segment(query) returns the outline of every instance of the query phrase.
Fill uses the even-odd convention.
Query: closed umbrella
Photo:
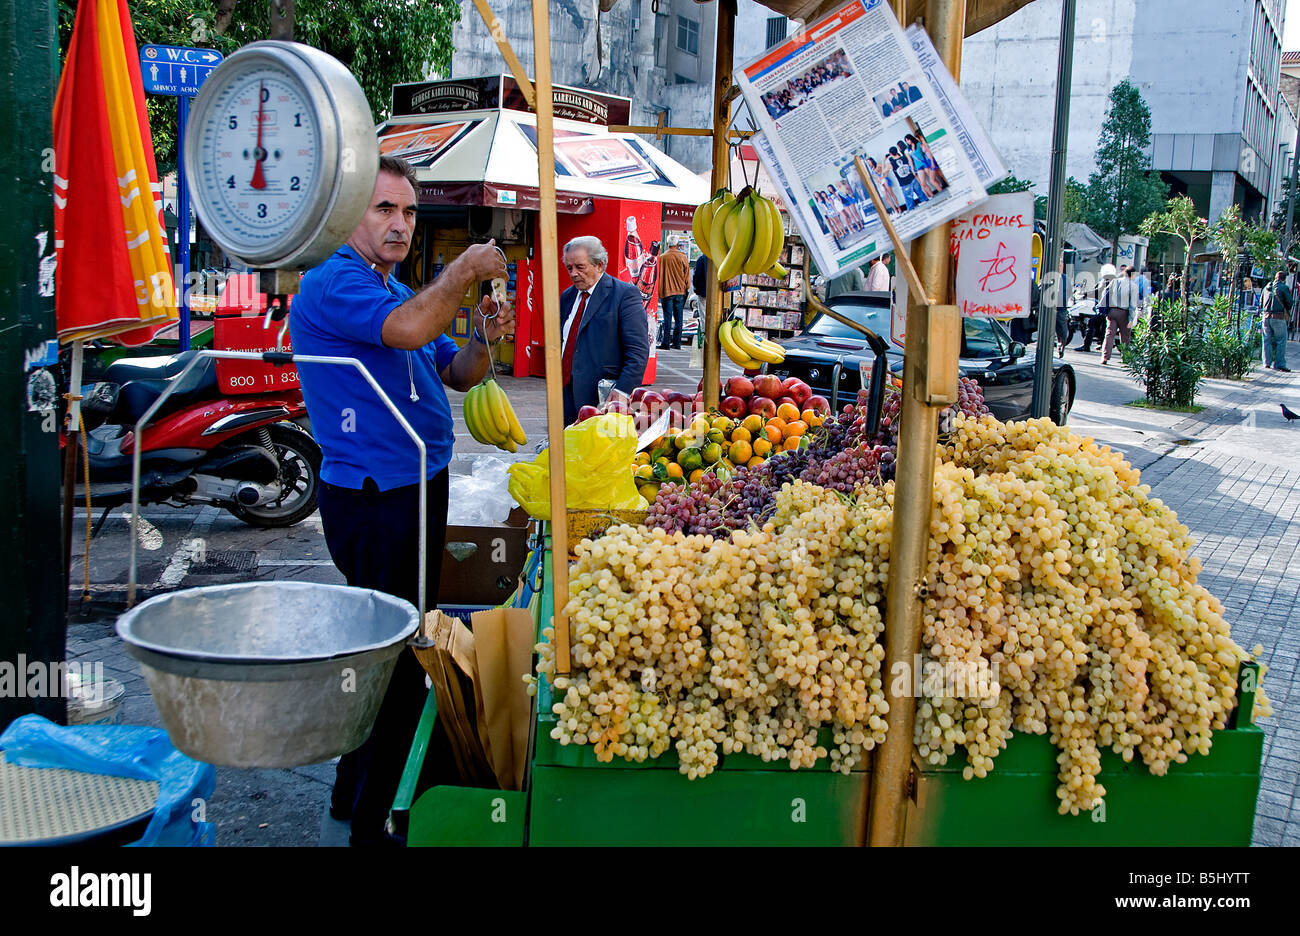
[[[107,338],[131,345],[148,343],[158,329],[177,317],[170,258],[161,217],[161,199],[133,29],[125,0],[83,0],[78,6],[74,28],[54,108],[56,293],[56,321],[61,342]]]
[[[161,199],[133,29],[125,0],[84,0],[79,5],[54,107],[54,205],[56,320],[59,341],[72,344],[68,424],[70,445],[65,449],[64,506],[63,524],[65,570],[70,568],[70,539],[80,411],[79,404],[83,341],[105,337],[131,346],[149,342],[160,328],[177,317],[175,290],[161,215]]]

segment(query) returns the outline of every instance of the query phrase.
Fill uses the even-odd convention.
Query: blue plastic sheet
[[[215,828],[211,822],[195,820],[196,799],[209,800],[215,788],[215,767],[189,758],[172,746],[164,730],[140,726],[96,725],[62,727],[40,716],[28,714],[13,721],[0,737],[0,747],[9,763],[32,768],[53,767],[158,782],[160,786],[155,812],[141,839],[132,845],[206,846],[215,845]]]

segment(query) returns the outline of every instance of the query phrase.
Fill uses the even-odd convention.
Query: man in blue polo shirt
[[[466,392],[482,378],[489,366],[488,343],[513,330],[514,309],[506,303],[499,310],[488,295],[474,312],[473,336],[463,349],[446,335],[471,284],[507,275],[504,258],[492,243],[470,246],[418,295],[389,275],[409,251],[417,214],[416,172],[401,159],[383,156],[368,211],[345,245],[303,278],[289,318],[293,350],[299,354],[357,357],[426,443],[428,495],[426,586],[428,608],[435,606],[446,527],[449,464],[454,440],[452,413],[443,386]],[[418,602],[418,450],[360,373],[351,367],[300,364],[301,387],[323,457],[318,501],[325,538],[333,561],[351,585],[374,589]],[[425,699],[424,671],[412,654],[401,654],[371,734],[363,746],[340,760],[330,810],[337,819],[351,818],[353,845],[387,843],[384,827]]]

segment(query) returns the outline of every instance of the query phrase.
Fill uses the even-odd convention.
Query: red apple
[[[603,408],[600,412],[608,413],[627,414],[631,414],[631,407],[628,400],[611,397],[606,402]]]
[[[633,415],[635,427],[638,433],[646,431],[653,424],[653,419],[648,411],[643,408],[639,408]]]
[[[804,408],[803,404],[813,395],[811,387],[800,379],[791,376],[782,382],[782,387],[785,394],[790,397],[801,410]]]
[[[636,387],[631,394],[631,402],[636,403],[640,402],[647,391],[645,387]]]
[[[681,408],[670,406],[667,411],[668,413],[668,424],[669,428],[685,429],[688,423],[687,418]]]
[[[723,414],[733,419],[740,419],[747,414],[748,408],[745,399],[735,395],[731,395],[721,399],[719,409]]]
[[[726,382],[724,393],[729,396],[736,396],[746,400],[753,395],[755,388],[753,383],[747,378],[743,376],[731,376]]]
[[[751,414],[758,414],[766,418],[772,418],[776,416],[777,404],[770,398],[763,396],[753,396],[748,402],[748,412]]]
[[[818,395],[811,395],[805,400],[804,409],[811,409],[820,415],[825,416],[830,415],[831,411],[830,403],[825,397]]]
[[[578,411],[575,424],[580,423],[594,416],[600,415],[600,411],[597,407],[590,405],[584,405]]]
[[[770,400],[774,400],[783,394],[782,384],[780,379],[771,374],[760,374],[753,379],[754,393],[758,396],[766,397]]]
[[[694,395],[693,400],[698,403],[703,403],[704,398],[704,394],[701,390]]]
[[[670,405],[690,402],[691,398],[690,396],[681,392],[673,390],[669,390],[664,393],[664,398]]]
[[[665,397],[661,394],[652,390],[646,390],[642,397],[640,402],[653,411],[654,411],[656,406],[661,407],[665,404]]]

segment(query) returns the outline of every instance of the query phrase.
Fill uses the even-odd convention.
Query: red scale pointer
[[[259,108],[257,122],[257,140],[254,152],[255,166],[254,174],[250,183],[251,187],[258,190],[265,189],[267,184],[264,175],[262,165],[265,155],[262,145],[264,93],[263,88],[263,83],[259,83]]]

